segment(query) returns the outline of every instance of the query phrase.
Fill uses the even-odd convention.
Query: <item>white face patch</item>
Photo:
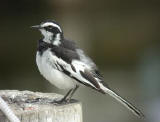
[[[51,43],[51,41],[53,38],[53,34],[52,33],[47,31],[43,29],[40,29],[41,32],[44,37],[43,41],[48,42],[46,43]],[[57,46],[61,44],[61,40],[60,42],[61,39],[60,34],[56,34],[56,37],[54,37],[53,45],[56,45]]]
[[[60,34],[57,34],[55,38],[54,39],[53,45],[56,45],[57,46],[61,44],[61,43],[60,39],[61,41]]]
[[[44,23],[42,26],[41,24],[42,27],[53,26],[59,29],[61,33],[62,31],[59,25],[56,24],[51,22],[48,22]]]
[[[43,29],[40,29],[41,32],[44,37],[43,41],[48,42],[46,43],[50,43],[50,40],[52,40],[53,34],[52,33],[47,31]]]

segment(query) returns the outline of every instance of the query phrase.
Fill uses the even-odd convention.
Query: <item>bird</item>
[[[85,53],[82,49],[78,47],[74,41],[66,39],[64,35],[63,31],[60,25],[54,20],[48,20],[41,22],[39,25],[31,26],[33,28],[38,29],[41,33],[43,37],[38,41],[38,45],[36,55],[36,63],[37,65],[41,75],[53,85],[54,85],[60,89],[68,89],[68,91],[64,97],[60,100],[59,99],[59,103],[68,102],[70,102],[71,99],[76,90],[82,85],[89,87],[105,95],[108,94],[114,98],[137,116],[140,118],[144,118],[144,114],[138,109],[129,102],[123,98],[115,92],[104,82],[104,78],[101,74],[98,68],[92,59],[87,55]]]

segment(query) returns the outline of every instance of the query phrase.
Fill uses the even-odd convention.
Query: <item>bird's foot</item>
[[[65,99],[63,98],[59,100],[54,100],[53,103],[60,104],[66,104],[70,102],[68,99]]]
[[[63,99],[63,98],[59,100],[55,100],[51,103],[58,104],[64,104],[75,103],[77,101],[74,99]]]

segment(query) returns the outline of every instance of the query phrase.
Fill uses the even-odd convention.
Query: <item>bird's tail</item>
[[[144,118],[144,114],[130,103],[128,102],[117,94],[110,89],[106,87],[102,84],[100,86],[103,91],[108,94],[114,98],[122,104],[128,109],[134,113],[132,114],[134,114],[140,118]]]

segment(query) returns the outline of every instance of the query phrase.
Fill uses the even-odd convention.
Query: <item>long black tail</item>
[[[128,102],[117,94],[110,89],[106,87],[102,84],[100,84],[100,88],[106,93],[108,94],[114,98],[122,104],[128,109],[134,113],[132,114],[134,114],[140,118],[144,118],[144,114],[130,103]]]

